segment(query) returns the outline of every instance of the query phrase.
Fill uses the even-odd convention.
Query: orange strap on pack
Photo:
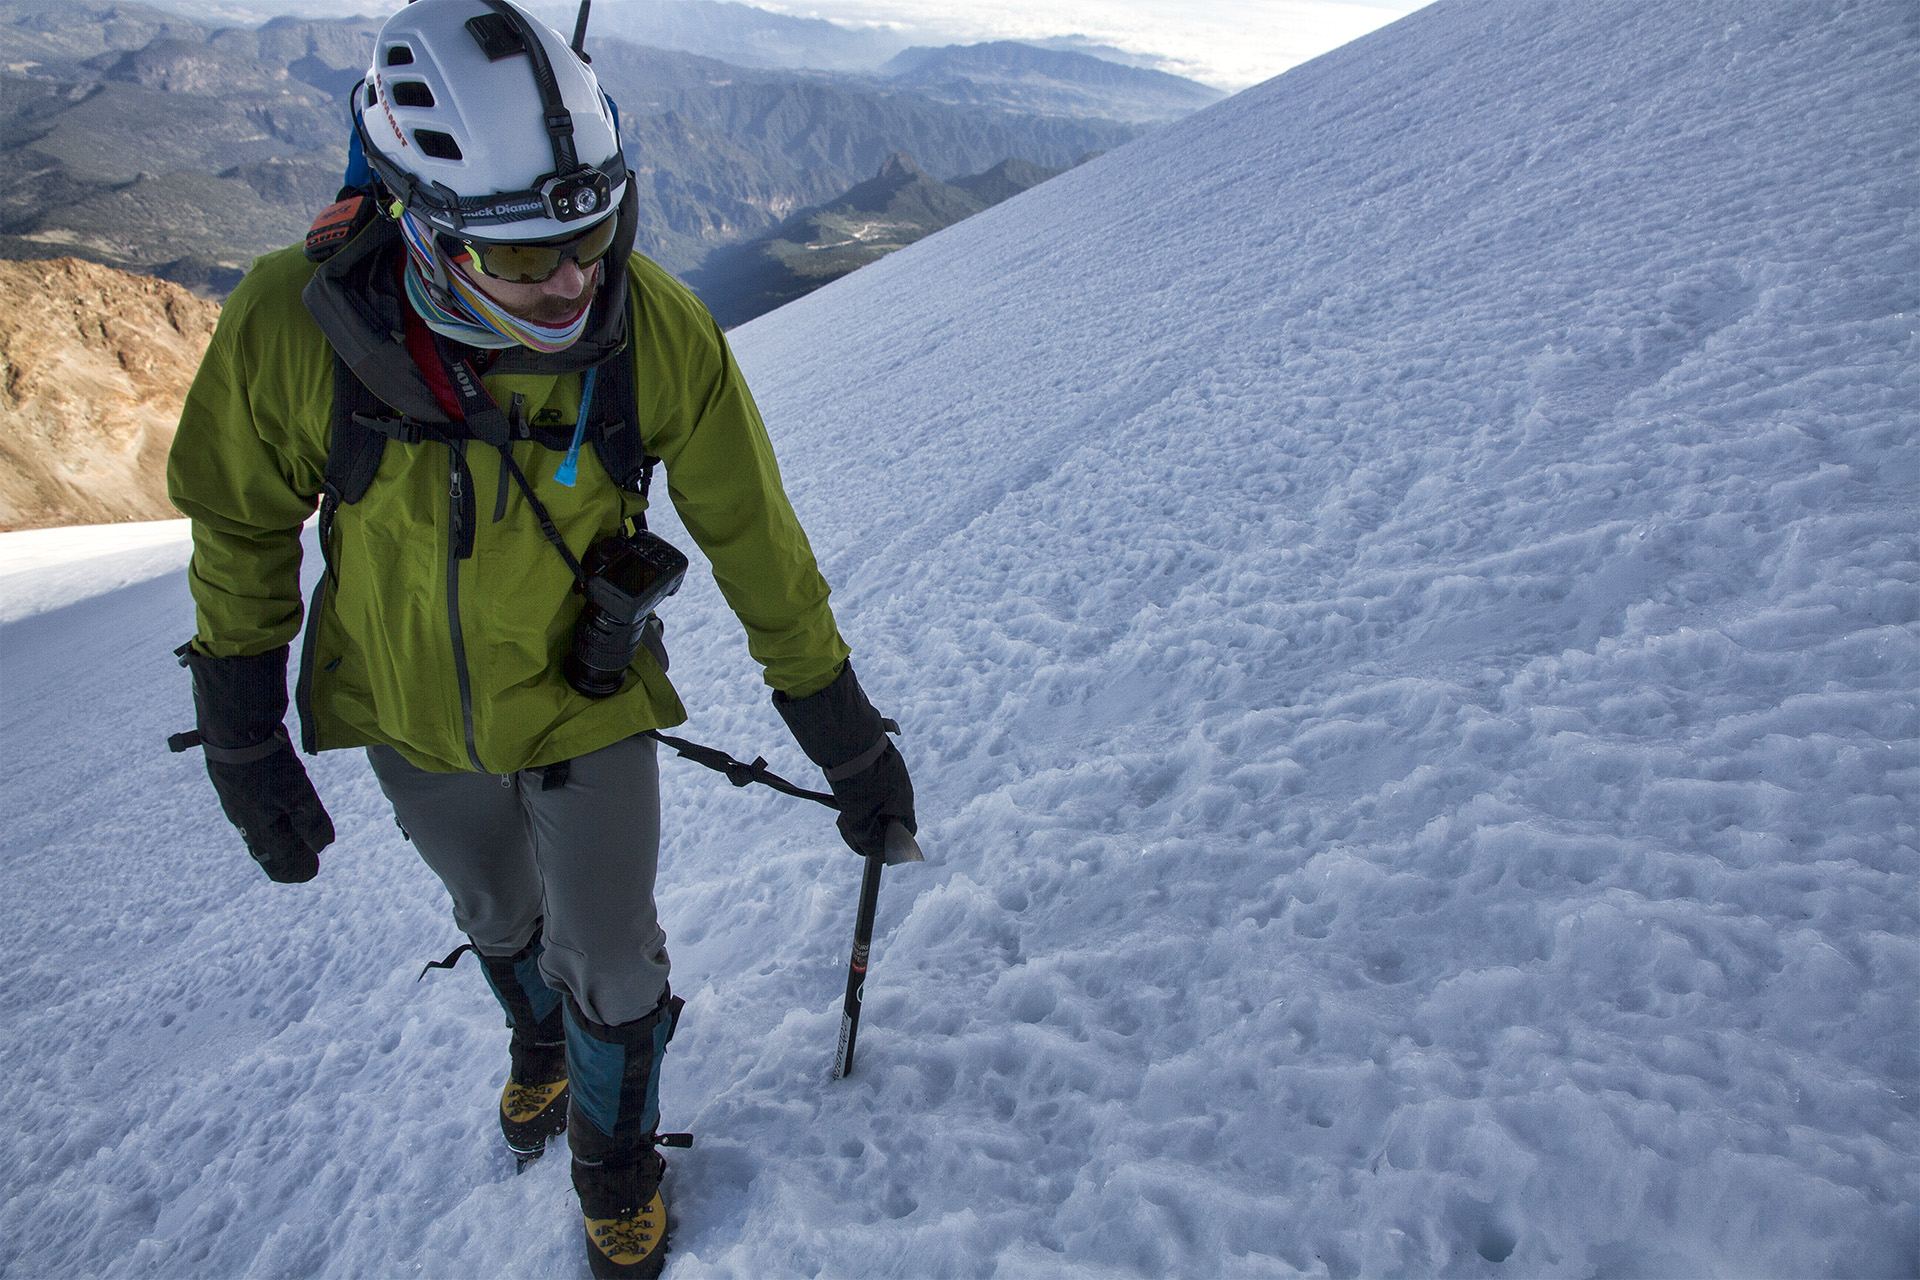
[[[375,209],[373,198],[363,194],[354,194],[338,201],[324,209],[314,221],[305,237],[304,252],[307,259],[314,262],[323,262],[330,257],[372,219]]]

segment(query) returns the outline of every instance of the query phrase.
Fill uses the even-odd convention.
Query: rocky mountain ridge
[[[80,524],[176,518],[165,496],[164,465],[185,394],[212,333],[220,306],[172,283],[69,258],[40,261],[0,261],[0,531]]]

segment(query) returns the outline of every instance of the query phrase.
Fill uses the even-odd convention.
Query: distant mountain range
[[[174,280],[214,294],[230,289],[253,256],[296,239],[337,188],[346,153],[340,94],[367,62],[376,25],[368,18],[319,23],[280,19],[259,29],[208,29],[143,4],[61,4],[42,0],[0,0],[0,229],[0,258],[43,258],[69,254]]]
[[[980,174],[944,182],[929,176],[904,151],[888,158],[875,177],[758,240],[719,251],[687,278],[722,325],[730,327],[785,304],[835,279],[1050,178],[1061,171],[1010,158]]]
[[[742,68],[691,55],[605,41],[589,43],[602,84],[620,105],[629,162],[654,188],[646,209],[642,250],[675,272],[690,272],[716,250],[766,233],[798,213],[824,204],[868,178],[896,151],[910,150],[928,172],[944,178],[979,173],[1010,157],[1055,170],[1139,136],[1143,126],[1120,121],[1036,115],[977,105],[957,106],[847,78]]]
[[[206,295],[225,295],[255,256],[299,239],[314,214],[333,198],[345,160],[345,93],[368,63],[378,20],[276,18],[257,28],[211,27],[141,3],[0,0],[0,258],[80,257],[183,283]],[[931,181],[985,174],[1007,159],[1053,172],[1136,137],[1148,121],[1183,113],[1219,95],[1189,81],[1072,52],[1005,44],[943,49],[866,48],[861,59],[891,58],[881,70],[864,74],[752,67],[611,39],[612,31],[667,30],[764,59],[787,56],[823,61],[830,46],[855,62],[844,28],[706,0],[637,0],[598,11],[588,45],[603,84],[622,108],[622,138],[642,193],[639,250],[688,278],[737,279],[743,256],[729,255],[725,274],[715,253],[772,235],[792,220],[849,196],[896,152],[909,151]],[[761,296],[779,296],[792,282],[771,278]]]
[[[896,85],[937,101],[960,105],[987,105],[1051,115],[1090,116],[1139,122],[1164,122],[1180,118],[1224,98],[1225,93],[1194,81],[1158,71],[1116,64],[1082,52],[1047,49],[1010,41],[938,48],[912,47],[885,63],[878,73]]]
[[[625,0],[593,9],[591,26],[596,38],[609,37],[646,47],[690,53],[741,68],[840,72],[837,82],[866,92],[906,92],[949,105],[990,106],[1025,113],[1150,123],[1174,120],[1225,97],[1221,91],[1182,77],[1129,65],[1085,51],[1008,42],[939,47],[910,46],[883,29],[855,29],[818,19],[798,18],[717,0]],[[533,10],[557,29],[570,32],[577,5],[536,6]]]
[[[594,37],[612,37],[635,44],[699,54],[744,67],[868,72],[902,50],[909,42],[882,28],[855,29],[820,19],[798,18],[740,4],[703,0],[604,0],[592,9],[591,28]],[[578,4],[530,5],[528,9],[559,31],[571,33]]]

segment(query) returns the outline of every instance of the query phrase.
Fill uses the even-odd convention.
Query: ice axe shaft
[[[866,857],[852,955],[850,961],[842,1021],[833,1072],[834,1079],[843,1079],[851,1072],[862,1004],[864,982],[868,969],[881,875],[885,866],[923,860],[923,855],[913,837],[899,821],[889,822],[884,853]]]

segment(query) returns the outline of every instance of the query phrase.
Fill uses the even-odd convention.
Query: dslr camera
[[[586,578],[573,588],[588,597],[575,629],[573,647],[563,667],[569,686],[588,698],[605,698],[620,691],[627,671],[641,645],[643,628],[654,609],[680,588],[689,564],[685,554],[643,527],[632,533],[616,533],[594,544],[581,564]]]

